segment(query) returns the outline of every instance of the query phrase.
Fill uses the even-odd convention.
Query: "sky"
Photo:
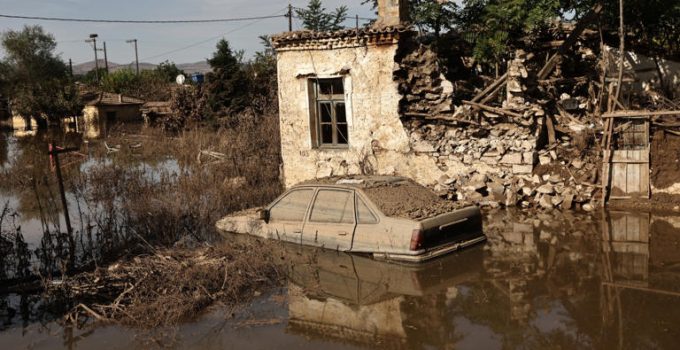
[[[98,34],[98,47],[106,40],[109,61],[124,64],[134,61],[134,47],[124,41],[138,38],[139,56],[140,62],[158,63],[167,60],[177,63],[190,63],[203,60],[211,56],[219,39],[223,37],[229,41],[234,50],[244,49],[248,58],[262,48],[259,35],[280,33],[287,30],[288,20],[282,17],[255,21],[199,24],[125,24],[57,22],[0,18],[0,31],[19,30],[25,25],[39,24],[48,32],[54,35],[58,44],[57,51],[65,61],[72,59],[74,64],[92,61],[94,55],[91,45],[85,42],[91,32]],[[171,20],[252,17],[285,14],[289,1],[270,0],[0,0],[0,14],[9,15],[48,17],[138,20]],[[354,16],[374,18],[375,14],[369,5],[361,5],[362,0],[324,0],[323,4],[329,10],[341,5],[348,6],[350,19],[347,26],[354,26]],[[309,0],[291,0],[293,6],[304,7]],[[301,29],[301,23],[294,19],[293,29]],[[0,47],[0,56],[4,54]]]

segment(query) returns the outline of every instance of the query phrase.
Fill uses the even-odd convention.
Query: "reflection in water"
[[[82,134],[51,129],[42,130],[31,137],[18,137],[16,133],[0,133],[0,209],[7,205],[9,209],[7,216],[12,218],[12,225],[6,220],[0,220],[0,230],[5,237],[0,245],[0,254],[4,254],[3,260],[14,261],[21,257],[21,261],[30,260],[31,272],[44,276],[59,274],[64,270],[97,263],[107,257],[107,253],[124,244],[123,240],[115,241],[121,220],[115,205],[121,201],[115,198],[116,193],[101,200],[95,200],[91,194],[95,185],[88,178],[92,173],[111,165],[113,160],[130,171],[140,173],[143,179],[147,179],[154,183],[160,181],[163,175],[178,173],[180,168],[178,162],[162,154],[150,159],[137,157],[132,149],[130,157],[116,157],[106,152],[103,142],[84,142]],[[75,148],[80,151],[61,154],[60,158],[70,218],[75,232],[70,236],[66,231],[63,207],[61,201],[53,164],[47,152],[50,141],[60,146]],[[20,270],[11,264],[2,263],[0,267],[0,276],[11,279],[20,277],[16,272]],[[141,124],[120,129],[122,133],[139,131]],[[4,281],[0,277],[0,293]],[[17,249],[26,245],[26,249]],[[63,266],[64,259],[68,265]]]
[[[3,133],[0,133],[0,169],[5,167],[8,161],[9,157],[9,137]]]
[[[399,348],[452,348],[456,347],[491,348],[567,348],[588,347],[605,348],[672,347],[680,333],[680,255],[678,250],[680,218],[659,218],[644,214],[610,213],[601,221],[594,217],[569,214],[526,216],[520,213],[497,212],[489,215],[486,226],[489,240],[485,247],[474,248],[421,267],[408,267],[373,261],[367,258],[327,252],[315,254],[311,264],[297,264],[291,267],[289,294],[289,314],[288,331],[310,337],[370,347]],[[659,258],[654,259],[655,247],[661,249]]]
[[[331,252],[314,252],[313,264],[296,264],[291,267],[289,278],[289,330],[294,333],[310,335],[363,345],[380,344],[389,348],[413,347],[417,343],[433,342],[437,344],[451,343],[458,335],[446,329],[447,317],[441,313],[459,293],[457,286],[478,279],[482,264],[482,248],[474,247],[463,255],[452,255],[421,266],[407,266],[375,261],[369,258]]]

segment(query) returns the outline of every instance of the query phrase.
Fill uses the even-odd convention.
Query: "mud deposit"
[[[376,205],[378,205],[383,213],[389,216],[406,218],[416,220],[421,220],[456,210],[462,206],[460,203],[446,200],[441,198],[432,192],[410,181],[406,181],[397,183],[375,187],[365,188],[364,191]]]
[[[601,216],[554,212],[550,214],[497,211],[486,213],[485,226],[488,242],[421,266],[405,266],[376,261],[366,257],[291,245],[284,246],[287,259],[284,288],[252,291],[253,301],[241,308],[216,306],[198,319],[175,327],[161,327],[145,331],[110,325],[71,328],[44,318],[45,308],[29,296],[12,295],[0,297],[0,342],[8,349],[90,348],[139,349],[166,347],[181,349],[269,349],[273,348],[324,349],[378,348],[383,349],[505,349],[528,348],[597,349],[676,349],[680,328],[680,217],[609,211]]]
[[[650,165],[652,173],[651,176],[652,184],[658,188],[667,188],[677,183],[680,178],[680,136],[671,135],[661,130],[655,133],[652,139],[650,154],[651,154]]]

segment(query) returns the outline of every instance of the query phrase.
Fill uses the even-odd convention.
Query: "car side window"
[[[270,209],[270,220],[293,221],[298,221],[302,222],[314,192],[314,189],[301,189],[299,190],[293,190],[286,195]]]
[[[357,196],[357,222],[360,224],[374,224],[378,222],[376,217],[370,210],[364,201],[361,197]]]
[[[350,191],[336,190],[319,190],[313,205],[310,220],[311,222],[332,223],[354,223],[354,204],[353,193]]]

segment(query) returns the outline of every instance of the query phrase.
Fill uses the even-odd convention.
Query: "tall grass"
[[[102,232],[109,232],[116,236],[123,229],[126,238],[140,238],[150,243],[168,245],[187,235],[196,239],[208,239],[214,232],[214,223],[220,218],[230,212],[265,204],[277,196],[282,189],[279,174],[280,155],[279,150],[277,118],[273,117],[242,118],[233,128],[214,131],[203,129],[196,129],[182,132],[175,137],[157,137],[152,130],[149,140],[142,143],[141,156],[165,155],[177,161],[177,167],[160,167],[149,173],[149,168],[129,166],[129,157],[134,157],[132,152],[118,152],[116,161],[95,166],[87,173],[82,174],[74,185],[88,206],[98,209],[90,211],[102,214],[95,221]]]

